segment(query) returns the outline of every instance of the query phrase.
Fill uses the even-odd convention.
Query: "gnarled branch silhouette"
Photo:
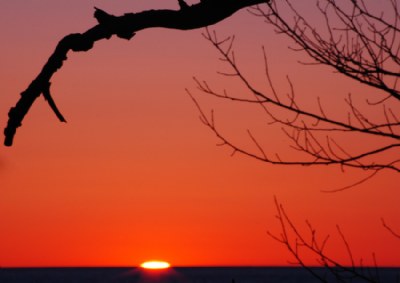
[[[93,48],[95,42],[104,39],[109,39],[114,35],[120,38],[130,40],[138,31],[149,28],[160,27],[172,29],[187,30],[196,29],[217,23],[229,17],[240,9],[254,5],[269,2],[265,0],[218,0],[208,1],[204,0],[199,3],[191,6],[187,5],[182,1],[179,1],[180,6],[180,10],[150,10],[137,13],[130,13],[119,16],[111,15],[95,7],[94,16],[99,23],[83,33],[70,34],[61,39],[54,51],[37,77],[31,83],[26,90],[21,93],[21,97],[15,106],[10,109],[8,124],[4,131],[5,137],[4,145],[8,146],[12,146],[14,136],[18,127],[20,127],[25,116],[36,99],[42,94],[48,102],[50,106],[60,121],[65,122],[65,120],[51,97],[50,90],[50,81],[52,77],[62,66],[67,57],[68,51],[85,52]]]

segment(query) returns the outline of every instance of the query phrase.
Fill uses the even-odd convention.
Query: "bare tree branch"
[[[362,113],[354,103],[350,94],[345,101],[349,108],[348,113],[349,121],[343,121],[338,118],[328,116],[321,105],[321,101],[317,97],[318,109],[314,112],[304,109],[296,102],[294,87],[288,79],[291,91],[285,99],[275,88],[269,72],[266,56],[264,51],[265,74],[270,85],[271,94],[260,91],[253,86],[249,79],[241,70],[235,60],[233,53],[233,37],[219,39],[215,31],[206,30],[204,36],[215,48],[220,54],[220,59],[231,68],[231,73],[222,73],[222,75],[239,79],[253,98],[233,97],[226,90],[222,93],[216,91],[206,82],[194,79],[200,91],[209,95],[232,101],[259,105],[264,111],[270,124],[281,124],[283,132],[292,143],[291,147],[296,150],[305,153],[305,159],[289,160],[282,160],[278,154],[266,153],[253,134],[249,134],[250,140],[255,146],[259,154],[232,142],[216,127],[214,122],[210,123],[205,112],[201,110],[203,123],[211,129],[222,142],[222,144],[232,148],[235,151],[268,163],[284,165],[337,165],[375,171],[370,175],[375,175],[379,170],[388,169],[400,172],[400,159],[393,155],[393,160],[386,162],[381,162],[379,158],[384,153],[397,151],[400,146],[400,124],[395,115],[390,114],[383,106],[385,121],[376,122]],[[359,134],[361,139],[370,136],[383,139],[382,145],[359,153],[350,153],[330,135],[335,132],[345,134]],[[280,116],[273,114],[273,108],[282,110]],[[360,184],[369,178],[355,183],[353,186]],[[197,100],[192,94],[192,99]],[[197,103],[197,109],[201,105]]]
[[[393,236],[399,239],[400,239],[400,234],[394,231],[393,228],[386,224],[385,220],[382,217],[381,219],[382,225],[383,225],[385,229],[389,231]]]
[[[310,252],[315,255],[315,259],[323,266],[327,269],[327,270],[337,281],[334,282],[352,282],[356,279],[361,281],[356,282],[364,282],[375,283],[379,282],[379,274],[375,275],[371,273],[371,268],[364,269],[362,265],[356,265],[350,246],[342,231],[338,225],[337,227],[337,231],[342,242],[349,257],[351,264],[347,265],[342,264],[327,254],[325,250],[330,235],[320,238],[313,226],[306,220],[306,226],[308,229],[308,237],[305,237],[288,215],[282,204],[275,197],[274,199],[277,213],[276,217],[280,225],[280,235],[276,235],[268,230],[268,235],[285,246],[295,260],[295,264],[299,264],[311,273],[311,274],[322,282],[331,282],[328,278],[316,273],[303,259],[303,252],[306,251]]]
[[[400,61],[399,57],[400,47],[397,37],[400,31],[398,23],[399,7],[398,1],[383,1],[390,4],[393,11],[393,16],[383,15],[378,12],[373,12],[369,9],[363,0],[347,0],[343,1],[327,0],[317,1],[318,9],[325,22],[325,31],[321,31],[306,19],[296,8],[295,1],[289,0],[275,1],[266,4],[268,8],[264,9],[260,6],[253,9],[253,14],[260,16],[268,23],[274,26],[278,32],[287,35],[295,41],[299,50],[304,51],[318,63],[329,66],[341,73],[355,80],[367,85],[384,91],[394,98],[400,101],[400,92],[395,85],[400,75],[398,69]],[[279,8],[284,4],[294,20],[284,17]]]
[[[55,72],[62,67],[63,63],[67,58],[69,50],[77,52],[90,50],[96,41],[106,39],[110,39],[112,35],[125,39],[130,40],[138,31],[149,28],[160,27],[172,29],[187,30],[200,28],[217,23],[230,16],[240,9],[254,5],[269,2],[266,0],[214,0],[212,1],[204,0],[199,3],[191,6],[183,4],[183,0],[179,2],[181,10],[151,10],[138,13],[131,13],[120,16],[111,15],[95,7],[94,17],[100,23],[83,33],[70,34],[64,37],[59,43],[39,74],[32,82],[25,91],[21,92],[21,97],[15,107],[10,108],[8,124],[4,131],[5,137],[4,145],[8,146],[12,145],[14,136],[17,128],[21,126],[23,120],[36,98],[43,94],[54,112],[61,121],[66,122],[60,113],[50,95],[50,81]]]

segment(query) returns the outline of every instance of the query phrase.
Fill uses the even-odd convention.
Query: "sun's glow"
[[[149,261],[145,262],[140,265],[142,268],[149,269],[165,269],[170,267],[170,264],[168,262],[162,261]]]

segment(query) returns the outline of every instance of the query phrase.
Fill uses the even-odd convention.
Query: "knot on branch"
[[[118,37],[124,39],[129,40],[136,34],[133,31],[129,30],[120,30],[122,31],[118,31],[116,34]]]
[[[86,51],[90,50],[93,46],[94,42],[89,38],[79,33],[75,33],[77,34],[71,34],[63,38],[62,42],[60,42],[60,45],[65,43],[65,47],[77,52],[78,51]]]
[[[95,9],[94,16],[99,23],[102,24],[109,22],[115,19],[116,17],[96,7],[94,7]]]
[[[96,7],[95,8],[94,16],[98,22],[102,25],[106,25],[110,31],[110,34],[108,38],[113,34],[112,30],[115,30],[115,34],[120,38],[130,40],[135,34],[132,30],[126,27],[126,25],[120,23],[119,20],[120,18],[110,14]]]
[[[184,10],[189,8],[189,5],[183,0],[178,0],[178,4],[179,4],[181,10]]]

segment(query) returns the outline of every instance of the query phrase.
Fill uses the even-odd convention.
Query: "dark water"
[[[321,282],[307,271],[302,268],[279,267],[182,267],[165,270],[153,271],[145,270],[138,268],[4,268],[0,269],[0,283],[233,283],[308,283]],[[379,268],[378,272],[374,269],[365,269],[361,271],[370,277],[374,277],[376,282],[388,283],[389,282],[399,282],[400,268]],[[327,279],[327,282],[340,282],[331,274],[322,268],[313,268],[314,272]],[[358,279],[352,279],[349,277],[343,282],[368,282]]]

